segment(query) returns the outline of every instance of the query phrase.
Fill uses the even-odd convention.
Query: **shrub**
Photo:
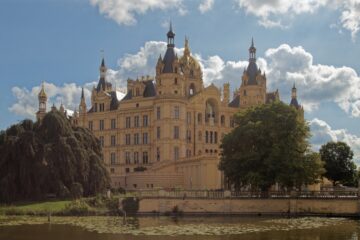
[[[63,213],[65,215],[73,215],[80,216],[87,215],[91,212],[91,208],[87,205],[85,201],[79,200],[75,200],[66,205],[65,209]]]
[[[139,208],[139,199],[132,197],[127,197],[129,198],[124,198],[122,201],[122,208],[126,213],[126,214],[130,215],[135,214],[138,212]]]

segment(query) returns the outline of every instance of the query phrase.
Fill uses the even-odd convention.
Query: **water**
[[[180,239],[213,240],[235,240],[239,239],[244,240],[259,240],[276,239],[283,240],[287,239],[294,240],[357,240],[360,233],[360,221],[342,218],[293,218],[289,219],[285,218],[269,218],[219,217],[185,217],[181,218],[161,217],[148,217],[128,218],[126,224],[120,217],[52,217],[51,223],[47,223],[47,217],[8,217],[0,216],[0,240],[64,240],[77,240],[81,239],[92,240],[120,240],[124,239],[131,240],[157,240],[172,239],[176,240]]]

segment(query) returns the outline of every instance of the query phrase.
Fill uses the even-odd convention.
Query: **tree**
[[[229,183],[238,189],[244,186],[250,186],[255,189],[260,189],[265,192],[273,185],[277,183],[289,189],[295,187],[300,188],[302,185],[315,183],[323,171],[322,165],[319,155],[309,151],[309,146],[308,142],[309,134],[309,128],[303,119],[299,116],[297,111],[293,108],[280,102],[276,102],[271,104],[267,104],[241,111],[235,115],[235,119],[236,127],[222,139],[222,154],[219,169],[223,171]]]
[[[325,165],[324,165],[326,172],[324,176],[330,180],[332,180],[334,186],[339,183],[349,183],[353,182],[357,178],[356,165],[352,160],[354,155],[351,149],[346,143],[342,142],[329,142],[321,146],[320,151],[321,158]]]
[[[31,200],[44,198],[48,193],[55,194],[59,197],[68,197],[73,183],[77,183],[81,184],[85,196],[93,195],[103,192],[108,188],[110,179],[108,174],[103,164],[101,146],[99,140],[88,130],[84,128],[72,126],[70,122],[62,113],[56,111],[46,114],[42,121],[34,123],[30,120],[25,120],[18,124],[13,125],[6,130],[0,133],[0,202],[10,202],[18,200]]]

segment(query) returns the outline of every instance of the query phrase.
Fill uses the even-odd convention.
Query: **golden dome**
[[[184,55],[181,57],[180,62],[183,66],[188,66],[192,68],[196,69],[200,68],[200,64],[198,62],[195,58],[191,56],[188,40],[185,36],[185,44],[184,51]]]

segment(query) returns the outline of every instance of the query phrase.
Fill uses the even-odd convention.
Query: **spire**
[[[187,37],[185,36],[184,52],[184,56],[189,56],[190,55],[189,42]]]
[[[256,49],[254,45],[254,41],[252,37],[251,45],[249,49],[249,61],[252,62],[256,62]]]
[[[167,34],[168,42],[168,47],[174,47],[175,45],[174,46],[174,41],[175,33],[173,31],[172,27],[172,23],[170,20],[169,29],[169,30]]]
[[[292,99],[296,99],[297,97],[297,90],[295,85],[295,81],[292,88],[292,96],[291,94]]]
[[[47,99],[47,96],[45,91],[44,82],[42,82],[41,89],[38,95],[39,100],[40,98],[43,99]]]
[[[100,78],[96,89],[99,93],[100,90],[104,91],[108,91],[106,90],[111,89],[111,84],[106,82],[106,78],[107,68],[105,64],[104,56],[102,56],[102,58],[101,63],[99,68],[100,74]]]
[[[298,108],[299,110],[300,106],[297,100],[297,90],[294,82],[292,89],[291,98],[290,106],[294,106],[297,110]]]
[[[81,100],[84,99],[84,88],[82,86],[81,99]]]

